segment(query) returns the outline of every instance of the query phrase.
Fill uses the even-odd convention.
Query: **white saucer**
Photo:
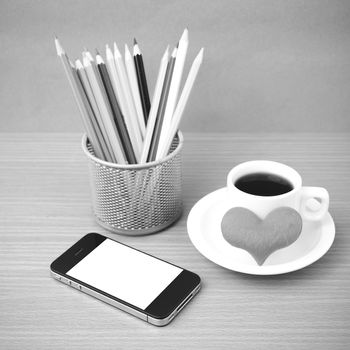
[[[226,188],[222,188],[207,195],[197,202],[191,210],[188,217],[187,223],[188,233],[191,240],[200,253],[213,262],[228,269],[243,273],[258,275],[272,275],[281,274],[301,269],[313,263],[322,257],[330,249],[335,237],[335,227],[333,219],[329,213],[319,222],[304,222],[302,232],[299,238],[291,245],[275,252],[268,257],[263,266],[258,266],[249,253],[242,249],[234,247],[225,240],[221,232],[221,221],[223,216],[227,210],[234,206],[232,199],[228,197]]]

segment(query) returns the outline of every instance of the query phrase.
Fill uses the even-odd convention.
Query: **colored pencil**
[[[128,128],[130,137],[133,147],[136,159],[139,163],[140,159],[142,150],[142,144],[143,144],[141,132],[139,126],[138,127],[137,115],[132,96],[126,71],[122,57],[118,48],[114,42],[114,55],[115,63],[118,74],[127,105],[130,112],[130,115],[126,114],[125,117],[129,116],[126,120],[126,124]]]
[[[143,61],[143,57],[138,44],[134,37],[134,42],[133,53],[135,66],[137,77],[138,86],[139,88],[142,105],[143,113],[146,126],[147,124],[151,106],[150,102],[149,93],[146,76]]]
[[[173,116],[172,121],[171,127],[166,139],[165,147],[162,149],[158,149],[157,159],[161,159],[167,155],[171,146],[173,140],[179,127],[180,122],[183,115],[184,110],[186,106],[197,75],[203,59],[203,53],[204,49],[202,48],[194,60],[187,78]]]
[[[94,95],[93,88],[85,69],[84,65],[83,65],[86,77],[87,77],[93,94],[95,98],[95,101],[99,110],[99,112],[96,116],[100,119],[98,119],[100,124],[101,124],[101,129],[104,130],[105,140],[105,142],[108,148],[112,162],[116,162],[116,160],[110,140],[107,131],[105,124],[103,121],[103,110],[102,112],[99,105],[98,105],[96,96]],[[97,77],[98,85],[99,89],[102,90],[103,85],[101,79],[100,79],[98,70],[94,59],[90,52],[85,48],[82,54],[83,60],[84,62],[84,58],[89,61],[90,61],[91,65],[91,69],[93,70],[96,77]]]
[[[133,127],[131,120],[132,116],[130,111],[128,105],[125,95],[124,89],[119,78],[113,53],[112,52],[108,45],[106,45],[106,64],[107,68],[113,87],[118,102],[121,110],[124,123],[126,127],[136,161],[137,159],[135,154],[135,150],[132,143],[131,136],[134,132]]]
[[[167,102],[166,108],[164,114],[164,119],[160,135],[158,149],[163,149],[166,142],[166,138],[170,128],[171,122],[175,107],[176,103],[182,75],[185,60],[187,52],[188,44],[188,31],[186,28],[183,33],[179,42],[173,74],[169,92],[169,96]]]
[[[93,121],[95,130],[99,130],[99,133],[97,132],[98,137],[106,160],[110,162],[112,161],[112,157],[109,150],[110,146],[106,141],[108,138],[106,131],[102,122],[102,119],[95,98],[92,91],[91,86],[83,66],[80,60],[76,60],[75,65],[78,75],[87,96],[89,102],[93,111],[95,117]]]
[[[121,141],[126,158],[129,164],[133,164],[137,163],[133,150],[129,136],[127,131],[121,111],[119,107],[107,69],[103,60],[101,56],[98,53],[96,56],[96,63],[100,73],[101,77],[110,105],[112,112],[115,125]]]
[[[129,117],[130,112],[129,112],[126,100],[119,76],[118,75],[115,63],[114,56],[109,46],[107,44],[106,46],[106,64],[107,68],[113,87],[116,96],[123,115],[125,119],[127,119],[126,115],[128,115]],[[132,131],[128,130],[129,134]],[[127,127],[128,129],[128,124]]]
[[[94,58],[86,47],[82,53],[83,59],[72,63],[63,49],[57,38],[55,39],[56,51],[60,58],[80,112],[85,131],[96,156],[109,162],[121,164],[142,164],[163,159],[169,152],[174,138],[179,128],[191,92],[203,59],[203,48],[197,55],[192,64],[180,95],[180,89],[188,45],[188,30],[185,28],[177,45],[170,54],[168,46],[160,61],[158,73],[151,104],[143,58],[139,45],[134,37],[133,52],[126,44],[123,58],[115,42],[113,50],[106,44],[106,60],[98,52]]]
[[[125,43],[125,64],[130,85],[131,91],[136,109],[139,127],[141,131],[142,137],[144,137],[145,133],[145,121],[142,108],[140,93],[138,85],[136,72],[134,62],[128,47]]]
[[[68,57],[62,47],[58,39],[59,38],[55,38],[55,42],[57,54],[60,58],[75,98],[83,123],[85,131],[94,149],[96,156],[104,160],[104,155],[99,141],[95,131],[91,120],[93,115],[93,112],[87,100],[83,90],[79,82],[76,72],[73,68],[71,63]]]
[[[117,163],[122,164],[126,164],[126,160],[124,154],[122,146],[121,141],[115,127],[112,114],[107,98],[105,91],[103,89],[102,83],[100,77],[93,68],[92,63],[86,56],[83,59],[83,64],[89,80],[101,113],[110,144],[111,144],[113,154]]]
[[[151,143],[155,125],[156,121],[157,113],[162,92],[162,88],[163,86],[166,73],[169,56],[169,48],[168,46],[161,60],[157,79],[154,91],[151,108],[150,111],[146,131],[140,163],[146,163]]]
[[[157,149],[159,144],[160,134],[162,127],[165,109],[167,104],[170,86],[172,80],[173,72],[176,60],[177,54],[177,48],[174,48],[170,59],[167,66],[166,74],[163,85],[162,92],[157,113],[156,119],[156,123],[155,125],[150,148],[148,156],[147,161],[152,161],[156,159]]]

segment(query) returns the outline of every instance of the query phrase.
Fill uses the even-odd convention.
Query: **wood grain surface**
[[[184,161],[184,214],[174,226],[158,234],[141,237],[118,236],[104,230],[95,223],[92,214],[86,161],[80,147],[81,136],[77,134],[0,134],[0,349],[281,349],[347,349],[350,343],[350,210],[349,206],[350,170],[350,134],[185,134]],[[313,265],[297,272],[273,277],[257,277],[236,273],[217,266],[203,257],[190,242],[186,230],[186,221],[189,210],[202,196],[225,185],[227,172],[237,163],[254,159],[268,159],[284,162],[296,168],[302,174],[305,185],[322,186],[329,190],[331,201],[330,210],[336,225],[336,239],[330,251]],[[96,231],[196,272],[203,278],[203,290],[168,327],[157,328],[51,279],[49,275],[49,265],[56,257],[87,232]]]

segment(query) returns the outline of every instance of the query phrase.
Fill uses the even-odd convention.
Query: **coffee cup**
[[[301,216],[305,220],[314,221],[321,220],[328,211],[329,203],[329,195],[326,189],[319,187],[308,187],[302,186],[302,179],[298,172],[292,168],[284,164],[272,161],[259,160],[257,161],[249,161],[238,165],[231,170],[227,177],[227,186],[229,198],[233,201],[235,205],[249,209],[262,219],[275,209],[282,207],[289,207],[295,209]]]

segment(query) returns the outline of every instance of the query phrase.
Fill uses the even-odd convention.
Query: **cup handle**
[[[301,192],[301,203],[300,212],[302,217],[306,220],[314,221],[321,220],[328,210],[329,204],[329,195],[327,190],[323,188],[319,187],[302,187]]]

